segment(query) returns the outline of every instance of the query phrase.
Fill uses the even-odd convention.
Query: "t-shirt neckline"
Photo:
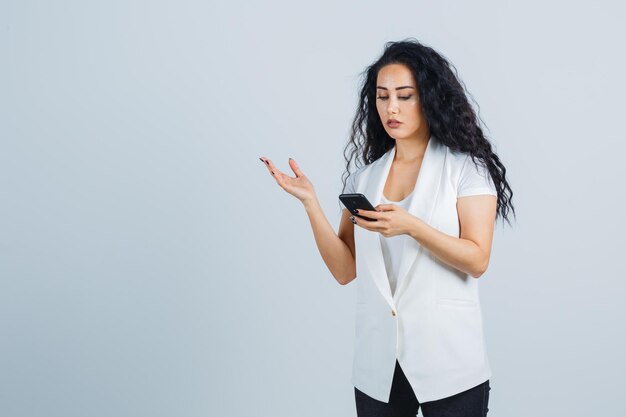
[[[405,201],[412,195],[415,190],[414,188],[405,198],[401,199],[403,200],[395,201],[391,200],[384,196],[384,194],[382,194],[383,199],[387,201],[387,202],[394,203],[401,203]]]

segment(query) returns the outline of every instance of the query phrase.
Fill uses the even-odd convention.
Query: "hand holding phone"
[[[343,194],[339,195],[339,198],[346,208],[354,215],[362,218],[369,221],[377,221],[377,219],[372,219],[358,214],[355,210],[359,209],[366,210],[376,211],[376,210],[366,197],[360,193],[354,193],[352,194]]]

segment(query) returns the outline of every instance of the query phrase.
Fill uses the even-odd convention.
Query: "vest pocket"
[[[456,299],[444,299],[437,299],[437,310],[435,315],[436,331],[434,344],[437,346],[438,352],[436,356],[439,361],[438,365],[442,374],[449,374],[452,379],[462,375],[468,375],[476,372],[483,367],[485,358],[484,341],[480,311],[476,306],[466,300]]]

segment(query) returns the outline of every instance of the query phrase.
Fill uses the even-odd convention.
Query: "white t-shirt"
[[[461,171],[459,182],[458,184],[457,197],[488,194],[497,196],[497,192],[490,174],[487,168],[481,165],[477,158],[478,168],[472,160],[471,156],[467,155],[465,162]]]
[[[487,194],[497,196],[497,192],[495,186],[487,168],[479,164],[476,166],[468,153],[460,175],[457,193],[457,198],[472,195],[482,195]],[[397,275],[400,263],[402,251],[404,243],[404,239],[411,239],[413,238],[406,234],[387,237],[379,234],[385,265],[390,284],[392,294],[394,294],[397,281]],[[415,190],[414,190],[402,200],[398,202],[388,200],[381,194],[381,200],[376,204],[395,204],[402,207],[407,211],[410,199]],[[355,193],[354,183],[356,176],[354,174],[348,178],[346,186],[346,193]]]
[[[389,280],[392,295],[394,294],[397,281],[397,277],[400,264],[401,256],[405,239],[413,239],[408,235],[404,234],[387,237],[379,233],[385,266]],[[414,190],[402,200],[397,202],[389,200],[382,194],[380,204],[395,204],[407,210],[412,195]]]

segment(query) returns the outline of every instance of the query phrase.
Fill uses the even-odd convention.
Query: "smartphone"
[[[376,211],[376,210],[366,197],[360,193],[355,193],[353,194],[340,194],[339,198],[344,205],[353,215],[358,216],[366,220],[373,221],[377,221],[377,219],[373,219],[363,216],[362,216],[355,212],[356,209],[360,209],[367,210]]]

